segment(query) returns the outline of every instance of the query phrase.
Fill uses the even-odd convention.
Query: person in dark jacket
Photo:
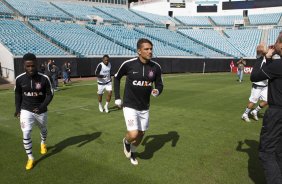
[[[268,79],[268,101],[269,107],[266,111],[263,120],[263,125],[261,129],[260,138],[259,153],[259,157],[263,167],[266,180],[268,184],[282,184],[282,62],[281,58],[282,54],[282,31],[278,37],[276,42],[274,46],[269,48],[269,50],[265,57],[266,57],[266,63],[260,69],[261,62],[256,62],[253,68],[251,75],[251,81],[256,82]],[[273,55],[280,55],[280,59],[273,59]]]
[[[139,164],[136,158],[136,149],[142,140],[145,133],[149,126],[149,117],[150,95],[157,97],[162,93],[163,89],[163,83],[161,75],[162,73],[160,65],[152,60],[151,60],[153,52],[153,45],[151,41],[147,39],[142,38],[137,41],[137,49],[138,57],[125,61],[120,67],[115,75],[114,82],[115,99],[115,103],[118,107],[122,105],[122,101],[120,97],[120,81],[123,76],[126,75],[126,80],[124,93],[123,100],[123,111],[126,124],[127,128],[127,132],[125,138],[123,139],[124,151],[126,157],[130,159],[131,163],[135,165]]]
[[[20,119],[20,123],[21,129],[23,133],[23,142],[24,146],[28,159],[26,166],[26,170],[32,169],[34,165],[34,158],[32,152],[32,146],[31,133],[33,124],[36,123],[40,129],[41,141],[41,154],[46,154],[47,152],[46,144],[47,132],[47,106],[51,101],[53,97],[53,91],[51,83],[48,76],[41,73],[37,72],[37,65],[36,56],[31,53],[26,53],[23,57],[25,73],[21,74],[16,77],[15,88],[15,103],[16,107],[15,116]]]

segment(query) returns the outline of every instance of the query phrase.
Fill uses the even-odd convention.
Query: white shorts
[[[257,100],[262,100],[267,102],[267,95],[268,87],[258,87],[254,88],[254,86],[251,91],[251,94],[249,98],[249,101],[253,103],[257,103],[259,101]]]
[[[142,131],[146,131],[148,129],[149,125],[149,110],[147,110],[139,111],[132,108],[126,107],[124,107],[123,110],[126,126],[128,131],[138,130]]]
[[[47,121],[47,112],[40,114],[33,113],[29,111],[25,110],[21,110],[20,115],[20,122],[22,131],[31,131],[34,123],[36,123],[38,127],[42,130],[42,129],[46,129]]]
[[[97,94],[102,95],[104,92],[104,90],[108,91],[112,91],[112,83],[111,82],[107,83],[109,84],[103,85],[98,84],[98,89]]]

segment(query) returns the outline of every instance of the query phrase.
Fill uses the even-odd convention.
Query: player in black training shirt
[[[31,134],[33,123],[34,125],[35,121],[40,129],[41,141],[41,154],[46,154],[47,150],[45,141],[47,137],[47,106],[51,101],[53,97],[53,90],[51,86],[51,83],[47,75],[37,72],[37,66],[36,57],[34,54],[28,53],[23,56],[25,73],[23,73],[16,77],[15,90],[15,101],[16,109],[15,116],[20,118],[20,123],[23,134],[23,142],[26,152],[28,159],[26,166],[26,170],[32,169],[34,164],[34,158],[32,152],[32,145]]]
[[[162,92],[163,88],[163,84],[161,76],[162,71],[160,65],[155,62],[151,60],[152,56],[153,45],[151,41],[143,38],[138,40],[137,45],[137,49],[138,57],[125,61],[120,67],[118,71],[115,75],[114,81],[115,101],[115,105],[121,106],[122,102],[120,98],[120,80],[122,76],[126,75],[126,81],[123,99],[123,111],[127,128],[127,132],[125,137],[123,140],[124,148],[124,152],[127,158],[129,158],[133,165],[139,164],[135,157],[136,148],[140,143],[149,125],[149,115],[150,95],[156,97]]]
[[[263,121],[263,125],[261,131],[260,138],[259,153],[259,157],[262,163],[267,183],[270,184],[282,184],[282,119],[282,63],[281,58],[276,61],[272,60],[273,55],[277,54],[281,57],[282,55],[282,33],[281,31],[274,46],[275,47],[271,47],[266,55],[266,63],[260,70],[260,62],[257,62],[254,66],[251,76],[251,81],[254,82],[260,81],[268,79],[268,101],[269,107],[264,116]]]

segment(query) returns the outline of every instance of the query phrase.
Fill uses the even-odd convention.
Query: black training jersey
[[[134,58],[124,62],[120,67],[118,71],[115,75],[114,83],[115,99],[120,99],[120,80],[122,76],[126,75],[126,81],[124,93],[123,100],[124,101],[123,106],[133,108],[137,110],[149,110],[151,92],[153,88],[153,82],[156,89],[158,89],[160,94],[163,89],[163,82],[161,76],[161,68],[159,64],[151,60],[145,64],[140,61],[139,58]]]
[[[47,106],[51,101],[53,97],[53,90],[51,86],[51,82],[47,76],[41,73],[37,73],[33,76],[32,77],[27,74],[28,73],[23,73],[16,77],[15,90],[15,97],[16,113],[19,113],[21,109],[27,110],[31,112],[36,108],[38,108],[40,113],[46,112],[47,110]]]
[[[282,108],[282,61],[281,59],[273,61],[271,59],[267,59],[265,66],[264,64],[260,70],[260,62],[255,63],[255,64],[252,71],[251,77],[251,81],[254,82],[260,81],[262,80],[269,79],[268,82],[268,103],[270,107]]]

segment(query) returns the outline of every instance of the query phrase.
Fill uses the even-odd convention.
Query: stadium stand
[[[3,4],[4,3],[0,1],[0,16],[1,16],[5,17],[2,15],[10,15],[10,17],[13,13],[13,11],[8,8],[8,7]]]
[[[71,20],[71,17],[58,9],[50,4],[49,2],[41,0],[5,0],[5,2],[11,6],[21,14],[22,16],[27,17],[30,19],[45,19],[52,20],[50,19],[67,20]]]
[[[106,53],[113,56],[131,56],[136,53],[129,49],[119,45],[110,40],[91,31],[85,28],[84,26],[72,23],[50,22],[45,21],[45,22],[34,21],[30,21],[30,24],[35,27],[39,31],[40,31],[59,45],[64,48],[77,55],[81,57],[90,56],[104,55]]]
[[[113,17],[115,17],[122,22],[126,23],[127,24],[134,24],[149,25],[153,25],[153,22],[152,22],[141,17],[135,13],[132,13],[134,12],[128,10],[128,9],[117,7],[98,6],[97,6],[94,7],[105,13]]]
[[[234,30],[229,29],[225,30],[226,35],[227,33],[228,38],[227,40],[242,53],[246,56],[251,57],[255,57],[256,55],[256,49],[255,51],[256,46],[260,43],[262,32],[262,30],[254,29],[250,29]]]
[[[250,24],[253,25],[277,25],[281,17],[281,13],[275,13],[271,14],[262,14],[250,15],[248,16],[250,21]]]
[[[94,17],[98,16],[98,17],[102,18],[104,22],[108,22],[117,23],[118,21],[118,20],[108,15],[89,5],[80,4],[76,3],[67,2],[52,2],[52,4],[63,10],[73,17],[79,20],[92,21]]]
[[[180,23],[171,17],[167,16],[165,16],[149,13],[139,11],[135,10],[131,10],[131,11],[148,20],[153,22],[154,24],[161,25],[169,24],[171,22],[175,24],[176,25],[181,25]]]
[[[244,55],[238,51],[227,39],[221,35],[216,31],[211,29],[179,29],[179,32],[189,37],[190,38],[199,42],[210,47],[213,47],[214,49],[226,54],[228,56],[232,56],[239,57]]]
[[[278,33],[282,31],[282,27],[279,27],[269,30],[268,38],[267,41],[268,45],[273,45],[275,42],[277,38],[277,35],[280,34]]]
[[[212,26],[211,22],[207,19],[209,18],[205,16],[175,16],[175,19],[182,23],[183,24],[189,26]]]
[[[166,42],[163,42],[153,38],[145,35],[139,32],[138,32],[131,28],[127,28],[123,26],[98,26],[88,25],[87,27],[92,30],[98,32],[103,35],[112,39],[116,42],[118,42],[130,47],[131,48],[135,50],[137,41],[140,38],[147,38],[151,39],[154,45],[154,57],[165,56],[195,56],[187,51],[181,50],[170,45]]]
[[[159,28],[149,28],[151,29],[143,28],[134,28],[138,31],[145,34],[172,45],[181,49],[192,53],[195,55],[203,56],[208,57],[223,57],[224,55],[220,53],[210,49],[205,46],[198,43],[174,31],[171,31],[167,29]]]
[[[55,46],[51,43],[34,32],[28,27],[23,23],[17,20],[0,20],[0,42],[6,46],[14,55],[22,55],[28,52],[31,52],[41,56],[48,55],[68,55],[68,53],[67,53],[61,49]]]
[[[221,26],[232,26],[234,25],[234,21],[237,20],[243,20],[243,16],[235,15],[229,15],[227,16],[210,16],[210,17],[214,22],[216,25]]]

